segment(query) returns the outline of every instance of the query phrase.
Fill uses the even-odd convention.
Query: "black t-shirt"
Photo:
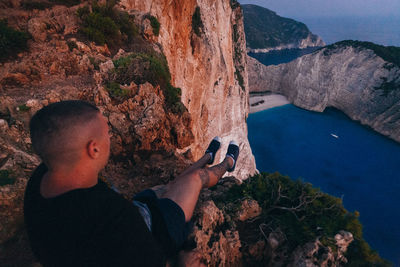
[[[43,198],[40,193],[40,187],[41,179],[48,169],[42,163],[35,171],[29,181],[25,192],[24,209],[25,222],[31,246],[34,253],[44,266],[166,266],[166,255],[147,227],[137,208],[133,204],[111,189],[103,182],[99,180],[98,184],[90,188],[73,190],[56,197],[47,199]]]

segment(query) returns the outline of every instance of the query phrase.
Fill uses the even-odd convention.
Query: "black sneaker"
[[[210,153],[211,157],[211,158],[207,164],[213,164],[215,157],[216,153],[219,149],[221,144],[221,138],[217,136],[211,141],[211,142],[208,147],[205,153],[206,154]]]
[[[235,169],[236,164],[239,154],[239,146],[235,141],[231,141],[228,147],[228,148],[226,156],[232,158],[234,162],[232,167],[226,171],[230,172],[233,172]]]

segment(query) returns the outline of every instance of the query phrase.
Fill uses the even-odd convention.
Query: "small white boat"
[[[332,133],[331,132],[331,136],[335,138],[339,138],[339,136]]]

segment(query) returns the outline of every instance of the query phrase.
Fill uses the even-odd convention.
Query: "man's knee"
[[[210,182],[210,178],[209,173],[206,169],[200,168],[202,169],[197,169],[192,172],[193,173],[192,175],[193,177],[191,178],[196,180],[196,182],[200,183],[202,188],[204,187],[208,187],[208,186]]]

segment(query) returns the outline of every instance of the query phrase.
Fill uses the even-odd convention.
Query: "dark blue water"
[[[360,211],[360,219],[364,227],[364,237],[373,249],[377,250],[381,256],[394,262],[400,267],[400,144],[393,141],[351,120],[341,112],[333,109],[328,109],[323,113],[312,112],[300,109],[292,105],[287,105],[252,114],[248,117],[249,139],[256,161],[258,170],[269,172],[279,172],[295,179],[299,177],[324,191],[337,197],[343,197],[344,207],[351,211]],[[336,135],[340,138],[335,138],[331,134]]]
[[[268,66],[269,65],[277,65],[290,62],[291,61],[295,60],[295,59],[304,55],[309,54],[320,48],[318,47],[309,47],[311,48],[299,49],[288,49],[271,51],[267,53],[249,53],[249,56],[256,58],[259,61]]]

